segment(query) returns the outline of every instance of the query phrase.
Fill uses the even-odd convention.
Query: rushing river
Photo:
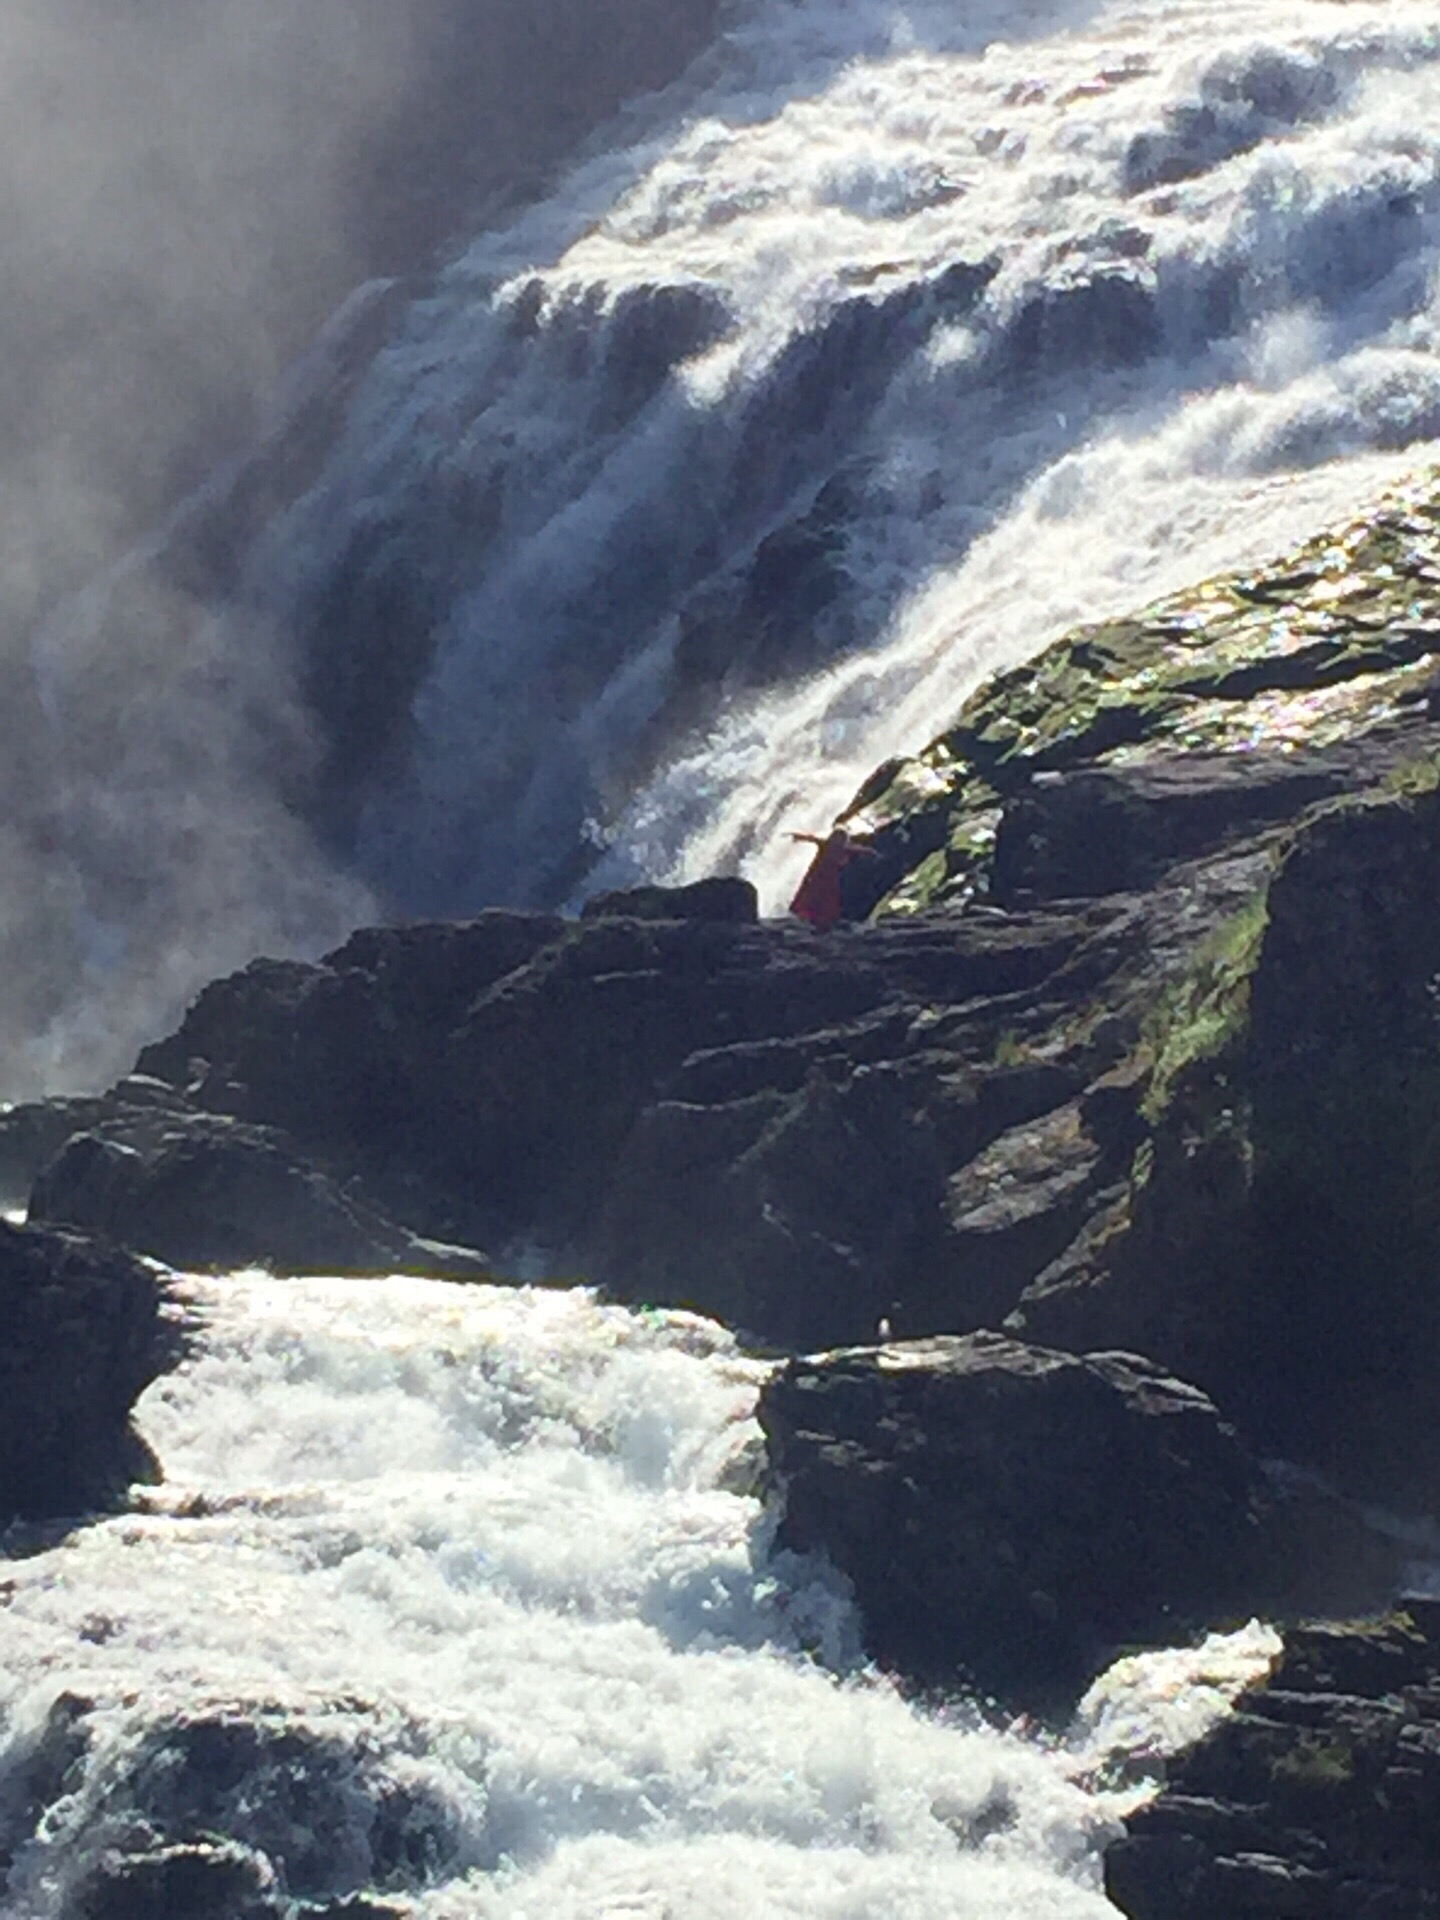
[[[423,1920],[1102,1920],[1099,1851],[1138,1792],[1135,1764],[1203,1727],[1241,1675],[1263,1665],[1274,1640],[1259,1628],[1196,1652],[1127,1663],[1100,1686],[1068,1743],[999,1728],[964,1701],[921,1712],[860,1664],[847,1600],[826,1568],[770,1551],[767,1518],[753,1492],[759,1433],[750,1414],[763,1371],[710,1322],[605,1307],[583,1292],[462,1288],[422,1281],[275,1281],[256,1275],[183,1285],[201,1330],[193,1358],[142,1402],[142,1423],[167,1472],[134,1509],[7,1565],[0,1611],[0,1842],[16,1851],[3,1910],[9,1920],[53,1920],[73,1912],[109,1849],[208,1838],[257,1848],[285,1897],[315,1903],[374,1887]],[[66,1765],[43,1787],[44,1755],[64,1739]]]

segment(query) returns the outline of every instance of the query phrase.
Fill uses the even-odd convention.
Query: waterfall
[[[374,365],[327,472],[259,546],[253,576],[274,618],[297,622],[327,697],[353,726],[356,675],[392,676],[402,717],[346,787],[347,844],[366,879],[411,911],[457,911],[482,900],[546,903],[585,883],[597,848],[604,878],[694,875],[738,864],[780,898],[786,828],[824,825],[880,759],[925,743],[984,672],[1027,654],[1066,628],[1271,551],[1415,463],[1440,431],[1436,293],[1440,36],[1420,14],[1259,0],[1137,6],[869,6],[852,4],[752,7],[709,88],[635,145],[601,155],[554,201],[459,259]]]
[[[1436,289],[1440,208],[1440,33],[1423,9],[1303,0],[910,0],[733,0],[726,30],[683,79],[612,125],[547,195],[479,236],[427,284],[378,290],[381,345],[357,331],[300,377],[291,412],[253,465],[32,637],[34,707],[12,777],[20,826],[0,847],[25,1018],[8,1040],[10,1087],[103,1079],[210,974],[264,950],[315,951],[364,916],[467,913],[487,903],[557,904],[601,884],[739,868],[780,904],[798,859],[787,831],[825,825],[880,759],[922,747],[984,673],[1032,652],[1062,630],[1276,549],[1431,457],[1440,425]]]
[[[1099,1685],[1069,1746],[998,1728],[962,1702],[924,1712],[858,1664],[854,1619],[832,1573],[774,1550],[754,1488],[759,1436],[750,1411],[764,1370],[715,1325],[680,1313],[630,1313],[574,1291],[464,1287],[407,1279],[282,1281],[255,1274],[181,1284],[197,1334],[191,1359],[142,1401],[142,1424],[167,1473],[126,1515],[99,1521],[6,1565],[0,1713],[0,1852],[12,1860],[5,1913],[17,1920],[77,1915],[115,1855],[226,1840],[278,1899],[317,1903],[378,1890],[419,1920],[743,1916],[1100,1920],[1099,1854],[1147,1767],[1105,1768],[1192,1737],[1276,1645],[1258,1630],[1190,1652],[1125,1663]]]

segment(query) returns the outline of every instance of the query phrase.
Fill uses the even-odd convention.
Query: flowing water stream
[[[711,1322],[602,1306],[585,1292],[458,1287],[409,1279],[284,1281],[253,1275],[183,1285],[200,1333],[193,1358],[142,1402],[143,1425],[167,1472],[135,1508],[7,1565],[0,1599],[0,1844],[15,1851],[4,1911],[11,1920],[55,1920],[74,1911],[109,1850],[216,1836],[263,1852],[288,1898],[313,1902],[375,1888],[424,1920],[1070,1920],[1100,1920],[1099,1850],[1143,1785],[1099,1785],[1124,1755],[1147,1757],[1198,1731],[1276,1643],[1259,1628],[1194,1652],[1125,1663],[1098,1687],[1068,1745],[1000,1729],[964,1700],[922,1712],[861,1666],[847,1599],[825,1567],[770,1551],[770,1525],[752,1490],[759,1437],[750,1413],[763,1370]]]
[[[355,854],[368,879],[420,907],[554,897],[582,827],[612,852],[607,874],[698,874],[741,862],[776,901],[796,859],[784,831],[825,823],[880,760],[926,743],[983,673],[1027,654],[1066,628],[1274,550],[1414,465],[1440,431],[1440,34],[1424,6],[1297,0],[1038,0],[1020,6],[815,2],[743,8],[711,81],[636,142],[599,156],[553,200],[461,258],[373,367],[331,468],[256,556],[275,616],[302,619],[346,566],[367,568],[377,589],[422,575],[434,597],[436,651],[414,694],[417,751],[365,804]],[[688,739],[673,716],[699,708]]]

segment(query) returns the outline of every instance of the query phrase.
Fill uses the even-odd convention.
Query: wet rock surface
[[[1407,1602],[1405,1612],[1366,1625],[1293,1629],[1268,1682],[1242,1699],[1238,1711],[1173,1766],[1166,1792],[1127,1821],[1127,1834],[1107,1855],[1106,1891],[1128,1920],[1271,1920],[1431,1920],[1440,1906],[1440,1605],[1433,1600]]]
[[[154,1476],[155,1462],[130,1425],[130,1410],[141,1392],[177,1355],[175,1324],[163,1314],[163,1286],[157,1273],[119,1248],[72,1233],[0,1221],[0,1497],[0,1523],[77,1517],[118,1500],[132,1480]]]
[[[298,1913],[377,1920],[397,1912],[383,1894],[420,1889],[453,1855],[458,1843],[459,1815],[407,1774],[405,1725],[387,1725],[390,1748],[359,1700],[338,1701],[307,1713],[279,1703],[202,1705],[141,1730],[107,1770],[81,1764],[107,1733],[95,1702],[74,1693],[57,1697],[0,1809],[0,1859],[12,1866],[47,1805],[84,1785],[83,1844],[76,1846],[61,1891],[63,1920],[278,1920]]]
[[[966,1686],[1044,1711],[1067,1701],[1126,1643],[1182,1639],[1195,1621],[1244,1618],[1256,1605],[1285,1608],[1350,1601],[1394,1575],[1382,1551],[1358,1552],[1348,1593],[1320,1577],[1319,1534],[1335,1516],[1271,1486],[1241,1440],[1202,1393],[1134,1354],[1094,1353],[1079,1357],[981,1333],[844,1351],[791,1361],[766,1387],[759,1407],[775,1489],[783,1503],[782,1541],[799,1550],[822,1549],[852,1579],[873,1654],[932,1687]]]
[[[276,1902],[274,1876],[252,1851],[229,1842],[203,1842],[194,1844],[160,1847],[141,1853],[116,1854],[102,1861],[66,1906],[66,1920],[154,1920],[154,1915],[186,1915],[188,1920],[270,1920],[285,1910]]]

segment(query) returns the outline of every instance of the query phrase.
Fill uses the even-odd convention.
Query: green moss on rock
[[[1177,1079],[1194,1062],[1219,1056],[1242,1032],[1248,1010],[1250,982],[1259,958],[1268,917],[1268,892],[1260,891],[1248,905],[1218,928],[1199,948],[1193,970],[1161,998],[1147,1024],[1144,1042],[1153,1059],[1150,1084],[1140,1109],[1152,1123],[1161,1117]]]
[[[977,690],[950,728],[912,759],[890,762],[860,794],[849,813],[877,833],[900,830],[916,849],[914,860],[879,904],[879,912],[899,912],[985,893],[999,807],[1038,773],[1089,765],[1127,765],[1188,753],[1331,746],[1380,724],[1419,696],[1440,652],[1440,477],[1433,472],[1396,491],[1342,528],[1313,538],[1265,568],[1209,580],[1133,615],[1084,627]]]

